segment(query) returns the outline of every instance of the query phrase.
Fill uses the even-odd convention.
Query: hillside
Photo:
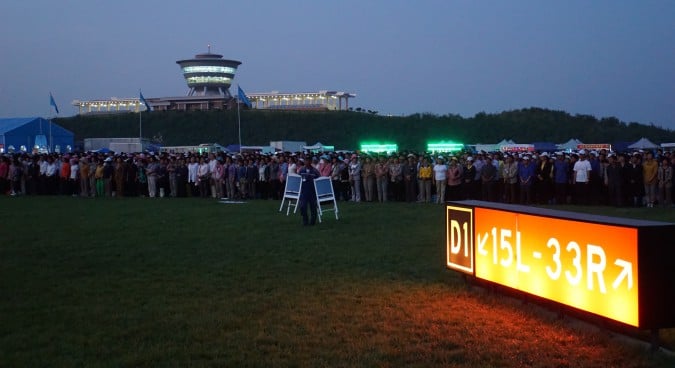
[[[241,111],[241,132],[243,145],[268,145],[269,141],[284,140],[300,140],[312,144],[318,141],[334,146],[338,149],[356,149],[361,141],[396,142],[400,149],[424,150],[427,140],[449,140],[465,143],[495,143],[503,139],[511,139],[519,143],[542,141],[561,143],[573,137],[587,143],[633,142],[644,136],[656,143],[675,142],[675,131],[649,125],[622,122],[612,117],[599,119],[588,115],[572,115],[566,112],[535,108],[529,108],[492,114],[481,113],[469,118],[453,115],[415,114],[403,117],[388,117],[352,111],[331,112],[271,111],[251,110]],[[155,139],[164,145],[189,145],[210,142],[217,142],[224,145],[238,143],[237,110],[231,111],[154,112],[142,114],[143,137]],[[139,135],[139,115],[132,113],[125,114],[80,116],[56,119],[57,123],[74,132],[76,141],[81,141],[85,138],[112,137],[134,137]]]

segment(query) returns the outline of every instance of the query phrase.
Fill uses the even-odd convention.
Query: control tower
[[[207,53],[195,55],[193,59],[180,60],[176,62],[181,67],[183,75],[189,88],[188,96],[210,96],[214,97],[219,96],[230,98],[229,88],[236,72],[237,68],[241,63],[240,61],[223,59],[222,55],[210,53],[210,45]]]

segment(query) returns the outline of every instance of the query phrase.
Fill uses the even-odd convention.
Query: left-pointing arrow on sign
[[[621,259],[617,259],[614,264],[622,268],[620,273],[615,280],[612,285],[614,289],[617,289],[620,285],[624,278],[627,278],[627,284],[629,291],[633,286],[632,267],[632,263]]]

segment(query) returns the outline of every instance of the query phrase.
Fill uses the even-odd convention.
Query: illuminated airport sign
[[[674,239],[675,225],[666,223],[628,220],[517,206],[475,201],[463,201],[446,206],[446,229],[447,267],[474,276],[478,279],[504,286],[636,327],[667,327],[675,322],[672,311],[675,305],[663,307],[663,296],[673,292],[675,263],[673,246],[665,248],[662,239]]]

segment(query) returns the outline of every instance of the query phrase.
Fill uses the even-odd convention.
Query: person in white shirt
[[[444,157],[439,156],[436,161],[433,167],[433,181],[435,185],[436,193],[436,203],[440,204],[445,202],[445,194],[447,175],[448,168],[444,161]]]
[[[78,192],[79,174],[79,163],[77,159],[73,159],[71,162],[70,168],[69,187],[69,191],[72,196],[76,197]]]
[[[577,204],[589,204],[589,190],[590,174],[592,170],[590,163],[587,159],[585,150],[581,150],[579,153],[579,160],[573,165],[575,194]]]
[[[208,191],[210,182],[210,178],[209,163],[205,162],[204,158],[201,158],[199,163],[197,172],[198,180],[199,185],[200,197],[205,198],[208,196]]]
[[[196,161],[196,160],[195,156],[191,156],[190,161],[187,166],[188,168],[188,196],[192,196],[192,192],[195,186],[197,185],[198,171],[199,164]]]

